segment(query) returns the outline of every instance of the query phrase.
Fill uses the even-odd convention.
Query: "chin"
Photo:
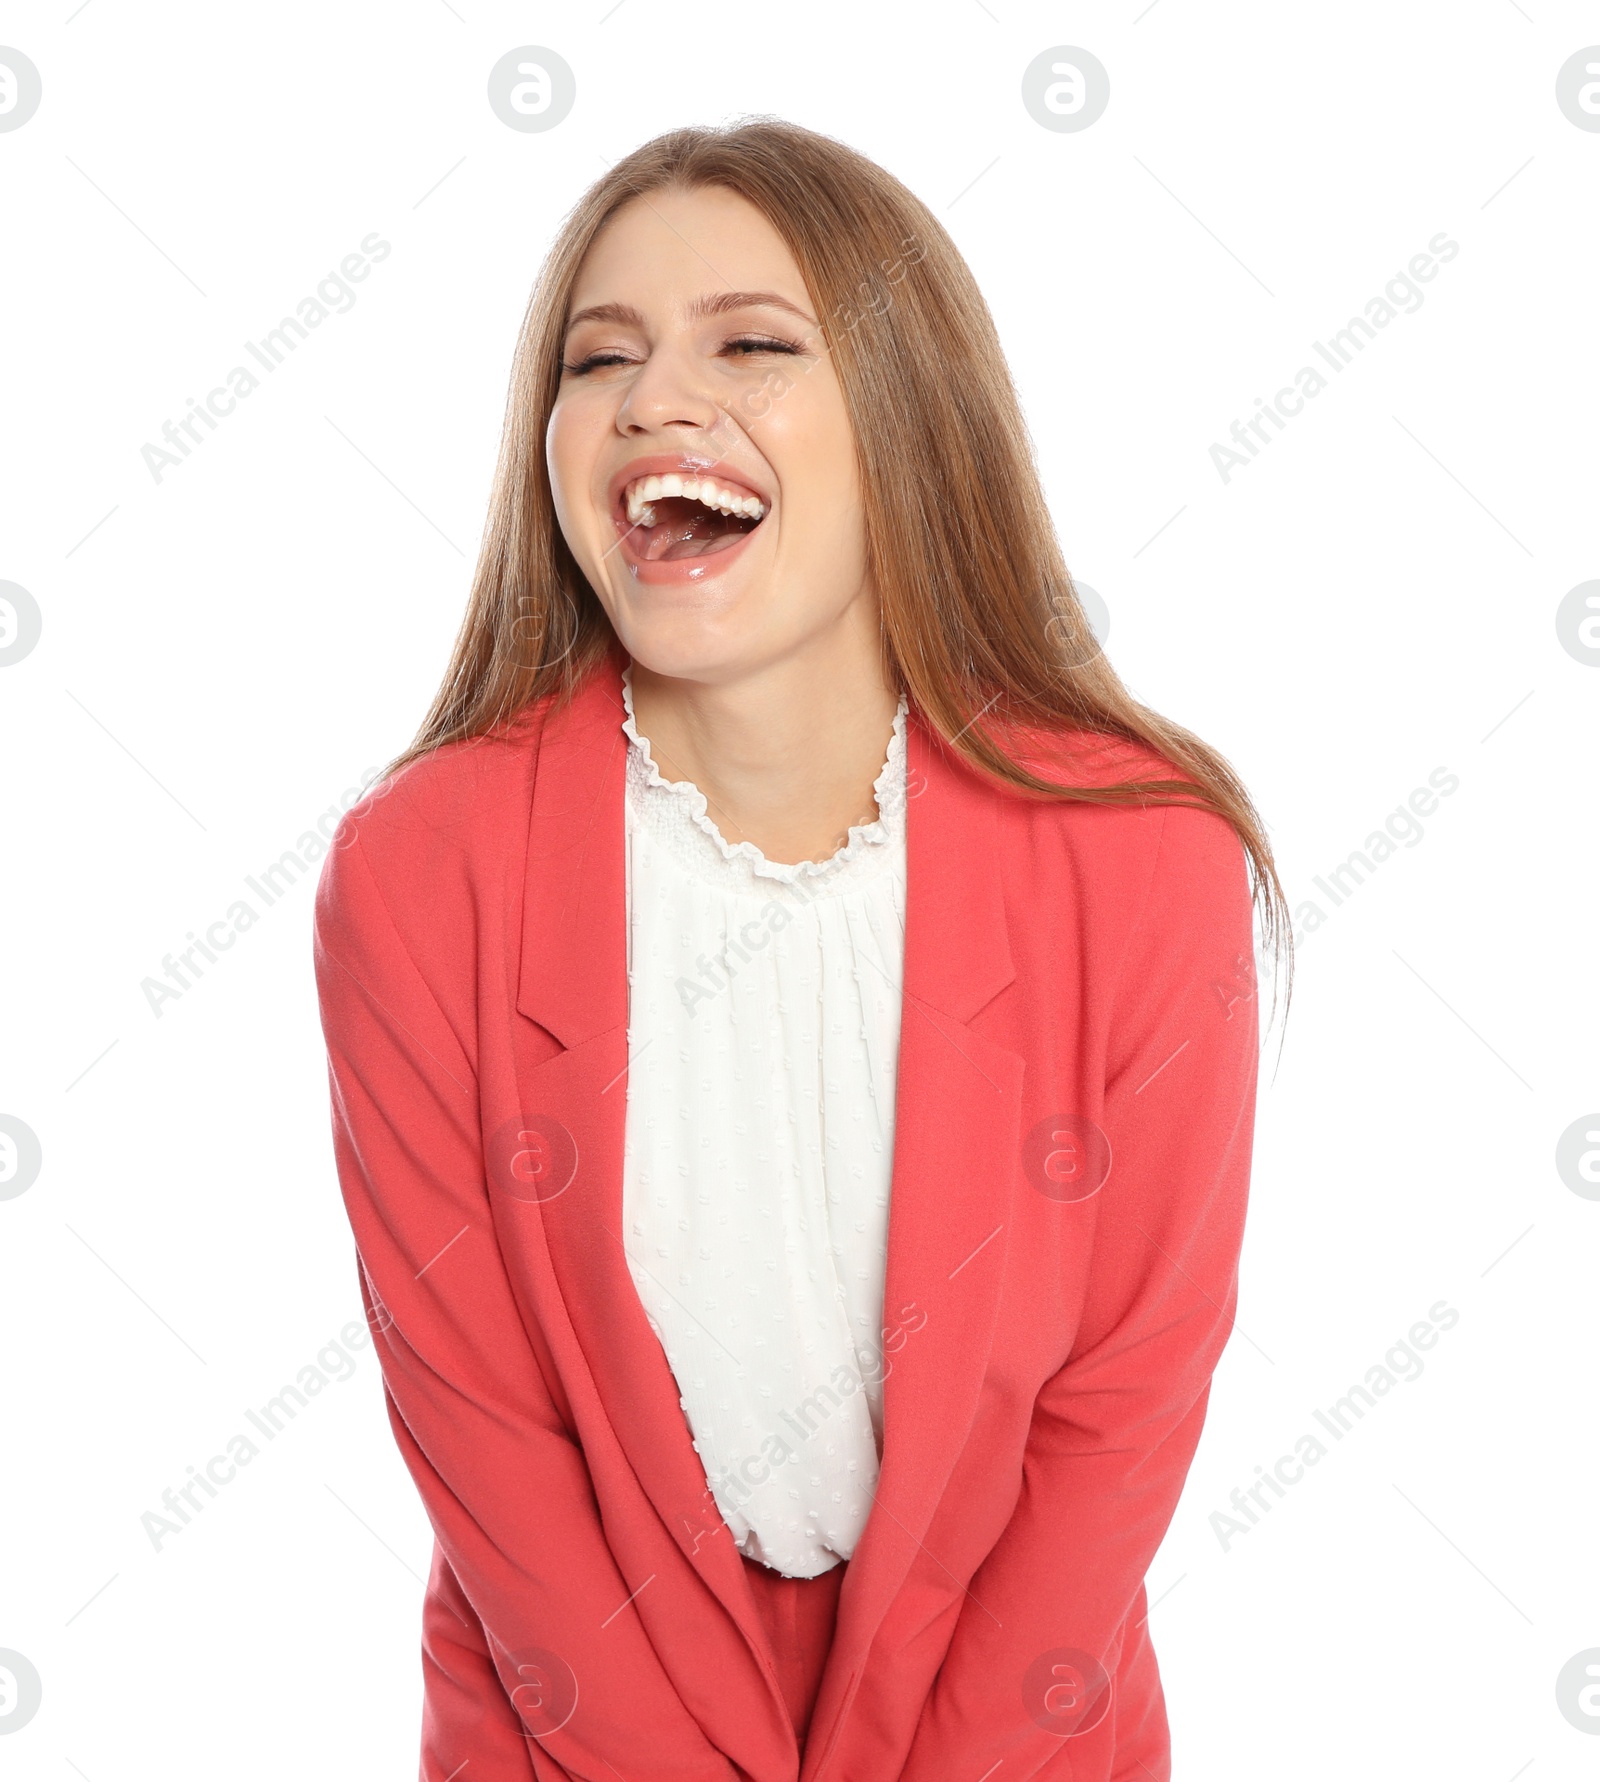
[[[664,678],[718,685],[738,678],[760,665],[772,650],[745,636],[730,636],[726,630],[687,619],[683,622],[635,623],[617,631],[629,656],[644,669]]]

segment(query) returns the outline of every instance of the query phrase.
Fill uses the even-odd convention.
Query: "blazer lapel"
[[[794,1742],[780,1686],[763,1657],[767,1646],[738,1552],[711,1497],[666,1357],[648,1322],[629,1270],[623,1241],[622,1188],[628,1063],[624,814],[626,755],[619,667],[604,663],[565,708],[547,718],[540,740],[531,817],[517,1007],[565,1048],[551,1058],[517,1072],[522,1115],[533,1123],[555,1121],[571,1140],[571,1183],[538,1207],[553,1274],[605,1414],[637,1481],[684,1556],[731,1617],[768,1687],[779,1741]],[[762,1769],[761,1743],[741,1751],[753,1775]],[[715,1680],[714,1695],[730,1700],[725,1674]],[[723,1743],[741,1741],[729,1728]]]
[[[975,1032],[968,1023],[1016,976],[1007,940],[999,848],[999,798],[915,717],[908,726],[907,913],[884,1317],[891,1367],[885,1380],[883,1457],[875,1502],[843,1583],[835,1636],[815,1709],[804,1774],[822,1769],[881,1622],[919,1550],[943,1569],[923,1540],[972,1420],[989,1359],[1007,1253],[1023,1078],[1023,1058]]]

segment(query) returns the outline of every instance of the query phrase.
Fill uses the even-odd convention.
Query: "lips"
[[[771,496],[715,458],[684,454],[637,458],[612,477],[609,501],[620,553],[635,579],[652,583],[696,581],[724,572],[771,512]]]

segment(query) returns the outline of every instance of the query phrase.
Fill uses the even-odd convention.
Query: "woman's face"
[[[572,294],[560,387],[545,441],[556,510],[563,535],[630,655],[657,674],[719,684],[796,653],[840,635],[855,603],[867,600],[862,506],[852,429],[810,296],[783,240],[751,204],[724,189],[652,191],[620,208],[597,237],[583,263]]]

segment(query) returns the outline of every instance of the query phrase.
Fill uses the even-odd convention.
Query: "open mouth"
[[[617,520],[625,553],[637,563],[678,563],[715,556],[737,545],[760,525],[767,515],[767,504],[753,492],[727,479],[703,475],[668,473],[635,477],[620,490]]]

